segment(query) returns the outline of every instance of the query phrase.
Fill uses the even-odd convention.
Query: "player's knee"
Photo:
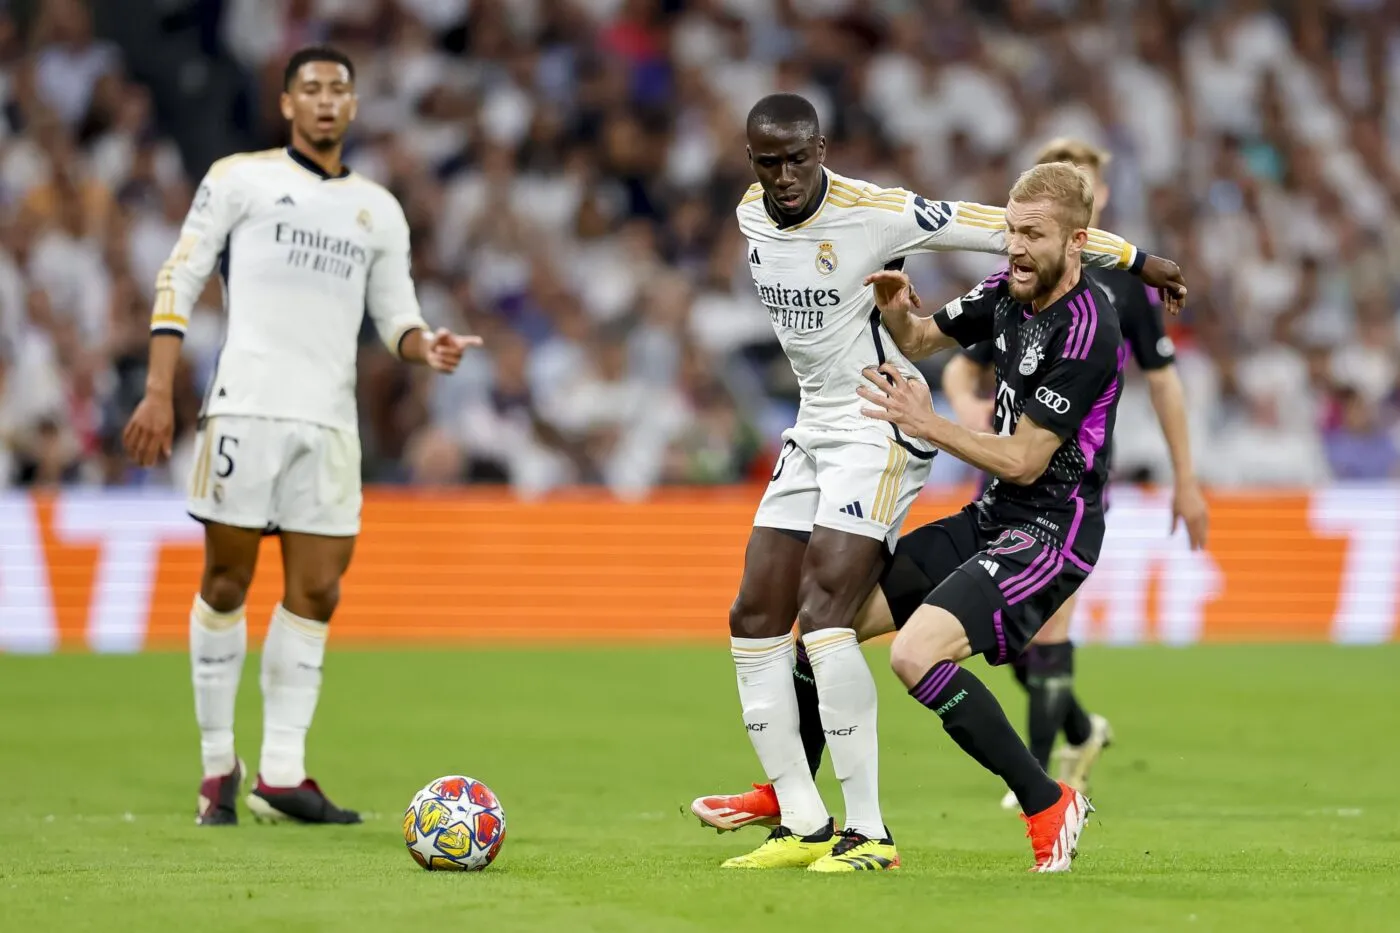
[[[792,618],[781,619],[775,617],[775,613],[768,607],[747,598],[742,592],[732,605],[729,615],[730,633],[732,637],[753,639],[778,637],[790,631],[792,624]]]
[[[244,604],[252,581],[253,567],[210,560],[206,562],[206,566],[201,584],[201,598],[216,612],[232,612]]]
[[[900,631],[891,645],[890,664],[895,675],[907,686],[911,687],[918,683],[933,666],[943,661],[957,661],[966,656],[967,638],[956,618],[943,609],[923,604]]]
[[[320,621],[329,621],[338,605],[340,597],[340,579],[338,574],[304,574],[294,581],[288,581],[287,593],[284,599],[284,605],[292,612],[303,617]]]

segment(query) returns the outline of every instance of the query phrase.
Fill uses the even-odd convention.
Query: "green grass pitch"
[[[932,717],[901,693],[878,647],[869,654],[882,694],[882,773],[886,813],[905,862],[901,872],[836,876],[721,872],[720,860],[762,840],[760,830],[717,836],[678,811],[696,794],[744,789],[757,770],[740,722],[730,662],[721,644],[706,647],[410,652],[333,651],[309,754],[311,769],[337,801],[370,814],[363,827],[258,826],[245,812],[238,828],[205,830],[192,825],[199,763],[184,655],[0,657],[0,929],[12,931],[366,931],[423,930],[689,933],[794,930],[1116,931],[1363,931],[1400,930],[1400,648],[1269,647],[1081,651],[1079,685],[1088,704],[1112,717],[1120,740],[1100,765],[1097,808],[1070,876],[1028,877],[1029,850],[1020,821],[998,809],[999,784],[963,757]],[[483,779],[502,797],[509,833],[498,864],[480,876],[423,872],[410,859],[399,836],[402,809],[422,783],[451,771]],[[255,656],[245,667],[240,704],[240,753],[255,767],[261,728]],[[1008,673],[973,664],[1000,692],[1018,724],[1024,708]],[[823,771],[826,798],[839,813],[840,793]]]

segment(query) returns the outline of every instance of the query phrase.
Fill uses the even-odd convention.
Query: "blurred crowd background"
[[[207,290],[190,331],[179,384],[177,452],[170,470],[136,471],[120,455],[120,429],[141,395],[152,288],[203,170],[221,155],[285,142],[276,104],[285,57],[304,43],[334,42],[357,61],[360,114],[346,161],[400,197],[412,224],[415,274],[428,321],[484,335],[488,344],[449,379],[398,365],[367,331],[360,360],[365,479],[385,483],[507,482],[526,495],[581,482],[636,496],[661,483],[727,483],[767,475],[779,435],[796,414],[796,385],[750,282],[732,209],[750,181],[741,123],[754,100],[777,89],[799,92],[817,104],[836,171],[939,198],[1003,203],[1010,183],[1046,138],[1072,134],[1110,149],[1112,197],[1102,225],[1182,264],[1192,288],[1187,312],[1172,324],[1202,479],[1226,487],[1400,477],[1400,160],[1400,5],[1373,0],[1220,0],[465,0],[8,0],[0,13],[0,485],[182,483],[200,397],[224,326],[216,282]],[[1139,379],[1120,405],[1115,466],[1126,479],[1167,480],[1170,464]],[[996,267],[996,257],[951,254],[913,259],[909,266],[925,299],[949,299]],[[934,480],[964,480],[962,465],[940,457]]]

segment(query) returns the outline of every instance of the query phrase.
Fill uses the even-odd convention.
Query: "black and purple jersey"
[[[966,295],[937,311],[933,318],[942,331],[967,348],[987,340],[991,345],[996,378],[994,428],[1000,435],[1012,435],[1023,415],[1063,439],[1042,476],[1026,487],[994,479],[977,505],[980,519],[990,527],[1020,529],[1086,571],[1097,561],[1104,533],[1103,496],[1108,479],[1108,456],[1126,356],[1117,313],[1101,288],[1085,275],[1066,295],[1039,313],[1010,297],[1007,271],[989,277]]]

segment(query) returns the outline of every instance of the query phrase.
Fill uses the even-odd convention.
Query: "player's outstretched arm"
[[[980,470],[1017,485],[1031,485],[1042,475],[1062,441],[1059,436],[1026,417],[1021,418],[1014,433],[1008,436],[973,431],[933,412],[928,386],[918,380],[906,380],[895,367],[886,364],[877,369],[866,369],[863,374],[872,385],[859,387],[856,391],[873,406],[863,410],[868,417],[893,423],[909,436],[923,439]]]
[[[908,276],[901,271],[885,270],[865,277],[864,284],[874,287],[876,305],[881,314],[882,321],[901,353],[909,359],[915,361],[925,358],[940,350],[956,345],[956,340],[944,334],[931,316],[921,316],[915,312],[921,307],[921,302]]]
[[[874,214],[880,223],[875,227],[884,239],[886,262],[917,252],[960,250],[1001,254],[1006,253],[1004,208],[969,202],[930,201],[918,195],[908,195],[902,211],[879,211]],[[1161,292],[1166,310],[1178,314],[1186,301],[1186,285],[1179,266],[1172,261],[1146,253],[1114,233],[1091,228],[1082,257],[1086,265],[1104,268],[1127,269]]]
[[[430,330],[422,317],[411,272],[410,230],[399,202],[389,199],[390,209],[387,213],[382,245],[368,271],[366,290],[366,308],[386,347],[404,360],[425,365],[439,372],[452,373],[459,364],[466,349],[483,343],[479,337],[455,334],[445,329]]]

